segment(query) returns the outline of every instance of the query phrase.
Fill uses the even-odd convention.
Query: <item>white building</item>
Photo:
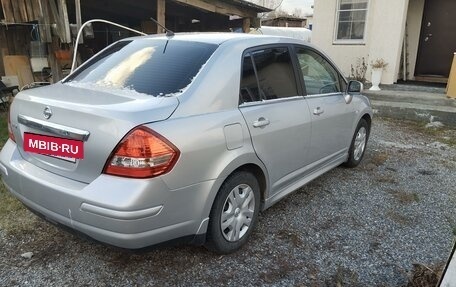
[[[368,64],[380,58],[384,59],[388,64],[382,78],[382,83],[391,84],[404,77],[404,66],[406,79],[427,81],[446,82],[450,71],[453,55],[456,50],[456,0],[315,0],[314,7],[313,32],[312,42],[326,51],[339,66],[347,77],[351,75],[351,65],[356,66],[357,60],[364,57]],[[370,64],[365,77],[370,81]],[[401,56],[405,55],[405,61]]]

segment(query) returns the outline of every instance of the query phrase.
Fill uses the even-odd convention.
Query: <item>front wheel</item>
[[[253,230],[257,220],[260,206],[260,191],[257,179],[250,173],[242,171],[233,174],[223,183],[215,199],[210,215],[207,237],[206,247],[215,252],[224,254],[231,253],[239,249],[248,239]]]
[[[344,164],[344,166],[352,168],[358,166],[361,161],[364,155],[369,135],[370,128],[365,119],[361,119],[358,124],[349,149],[349,155],[348,159]]]

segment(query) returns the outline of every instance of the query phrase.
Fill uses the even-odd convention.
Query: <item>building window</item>
[[[363,42],[365,34],[366,21],[368,8],[368,4],[369,0],[339,0],[339,3],[337,13],[337,18],[336,41]]]

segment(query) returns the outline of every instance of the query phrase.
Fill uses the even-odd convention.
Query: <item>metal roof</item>
[[[258,5],[248,1],[244,0],[222,0],[222,1],[239,6],[243,8],[248,8],[255,11],[255,12],[260,13],[270,12],[273,10],[266,7]]]

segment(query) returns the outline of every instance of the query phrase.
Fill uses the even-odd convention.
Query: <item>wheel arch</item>
[[[257,165],[252,163],[248,163],[241,166],[234,170],[230,175],[235,173],[239,171],[243,171],[248,172],[254,175],[258,182],[260,189],[261,200],[261,204],[262,206],[266,198],[267,182],[266,176],[262,169]]]
[[[207,218],[214,203],[215,198],[223,184],[229,176],[238,171],[246,171],[252,173],[257,179],[260,186],[261,201],[260,206],[260,210],[263,210],[264,200],[267,196],[269,189],[268,174],[266,168],[263,164],[258,158],[255,153],[250,154],[245,154],[231,161],[223,170],[217,178],[207,199],[206,207],[202,214],[202,218]]]
[[[372,119],[371,115],[368,113],[366,113],[360,118],[363,119],[367,122],[369,129],[369,133],[371,128]]]

